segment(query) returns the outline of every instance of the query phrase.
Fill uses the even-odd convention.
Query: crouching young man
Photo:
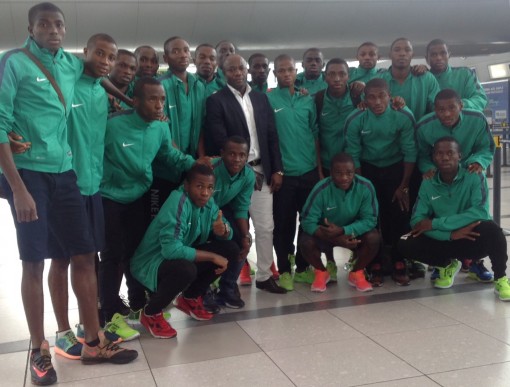
[[[410,257],[438,268],[439,276],[434,282],[435,288],[448,288],[452,286],[456,275],[461,267],[461,262],[450,257],[460,256],[472,259],[479,259],[488,255],[494,272],[495,293],[504,301],[510,301],[510,286],[506,277],[507,245],[505,237],[499,226],[492,221],[489,213],[488,188],[485,175],[481,173],[470,173],[459,165],[461,157],[459,143],[452,137],[442,137],[435,142],[432,156],[437,169],[436,174],[430,179],[423,181],[411,220],[412,231],[401,238],[398,245],[399,250],[404,257]]]
[[[321,252],[332,255],[333,247],[340,246],[357,252],[357,258],[348,277],[349,284],[360,291],[372,291],[372,286],[365,278],[364,269],[371,262],[378,252],[380,241],[379,233],[375,228],[377,223],[378,205],[374,188],[370,181],[360,176],[355,174],[355,167],[353,158],[344,152],[334,156],[331,162],[331,176],[317,183],[310,194],[302,211],[301,224],[304,231],[300,238],[299,244],[304,258],[315,268],[315,279],[311,286],[311,291],[322,292],[326,290],[326,285],[330,277],[321,259]]]
[[[223,220],[221,212],[215,203],[213,197],[215,177],[210,167],[203,165],[196,165],[188,171],[185,182],[180,189],[173,191],[149,227],[142,241],[131,260],[131,271],[134,277],[152,293],[149,301],[141,313],[140,322],[155,338],[173,338],[177,333],[164,318],[162,311],[176,296],[175,306],[196,320],[208,320],[214,317],[212,313],[204,309],[202,297],[209,286],[222,273],[226,270],[228,265],[237,261],[240,251],[236,243],[231,241],[232,231],[229,223]]]

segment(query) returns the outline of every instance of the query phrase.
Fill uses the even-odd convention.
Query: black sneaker
[[[411,261],[410,264],[409,271],[409,275],[410,279],[424,278],[426,273],[426,269],[424,265],[422,263],[415,261]]]
[[[48,341],[44,340],[41,344],[39,352],[32,353],[30,361],[31,380],[32,384],[37,385],[49,385],[53,384],[57,382],[57,375],[51,361],[51,355],[49,349],[49,345]]]
[[[234,292],[224,293],[220,290],[216,297],[216,304],[219,305],[234,309],[239,309],[244,307],[245,305],[244,301],[241,298],[234,290]]]
[[[214,290],[210,286],[203,297],[203,305],[206,310],[213,314],[218,314],[221,310],[217,303],[216,296],[217,298],[216,291]]]

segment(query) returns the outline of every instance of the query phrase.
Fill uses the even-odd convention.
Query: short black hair
[[[116,41],[109,35],[105,33],[98,33],[93,35],[88,39],[87,44],[87,48],[91,49],[91,47],[96,45],[97,41],[103,41],[112,44],[117,45]]]
[[[248,65],[251,66],[252,61],[256,58],[261,58],[268,59],[267,56],[261,53],[253,53],[248,59]]]
[[[150,49],[154,51],[156,56],[156,58],[159,62],[159,56],[157,50],[152,47],[153,46],[145,45],[141,45],[135,49],[134,54],[136,56],[137,60],[141,50],[144,49]]]
[[[186,173],[186,175],[185,180],[189,183],[191,183],[198,175],[207,176],[213,176],[214,178],[214,173],[212,168],[206,165],[202,164],[194,164]]]
[[[29,9],[28,16],[29,26],[33,26],[39,13],[42,12],[51,12],[60,13],[63,17],[65,21],[65,16],[61,9],[54,4],[49,2],[44,2],[35,5]]]
[[[124,49],[119,49],[117,53],[117,58],[123,55],[128,56],[129,56],[135,59],[136,62],[138,62],[136,55],[132,52],[128,50]]]
[[[365,87],[364,89],[364,93],[366,94],[368,90],[375,88],[381,88],[385,90],[389,93],[389,88],[388,84],[385,79],[379,78],[373,78],[373,79],[367,82]]]
[[[447,43],[444,40],[440,39],[432,39],[434,40],[430,41],[426,47],[426,55],[428,55],[429,51],[432,46],[441,45],[445,45],[447,48],[448,49]]]
[[[306,54],[312,51],[316,51],[320,53],[322,56],[322,52],[320,48],[315,47],[311,47],[311,48],[306,49],[303,54],[303,59],[305,58]]]
[[[224,143],[222,149],[224,149],[227,143],[243,144],[244,145],[248,146],[248,144],[247,140],[243,137],[239,135],[235,135],[228,137],[226,141]]]
[[[396,39],[391,43],[390,47],[390,51],[392,50],[394,45],[398,42],[401,41],[405,41],[410,43],[412,47],[411,41],[408,38],[404,37],[400,37]]]
[[[325,72],[327,73],[329,66],[335,64],[341,64],[346,66],[348,70],[349,67],[347,63],[344,59],[340,58],[331,58],[327,63],[325,68]]]
[[[175,40],[179,40],[177,39],[184,40],[184,41],[186,40],[179,36],[174,36],[165,40],[165,41],[163,45],[164,53],[167,54],[168,54],[167,49],[168,48],[166,48],[169,43]]]
[[[211,48],[215,50],[217,49],[211,44],[209,43],[203,43],[199,45],[198,45],[195,50],[195,59],[197,54],[197,53],[202,47],[206,47]]]
[[[330,169],[333,169],[334,164],[339,163],[350,163],[354,166],[355,165],[353,157],[349,154],[344,152],[342,152],[333,156],[331,160],[330,167]]]
[[[459,143],[454,137],[450,136],[445,136],[438,139],[434,142],[434,152],[438,144],[447,142],[450,143],[455,143],[457,146],[459,153],[461,152],[460,145]]]
[[[146,85],[157,85],[161,86],[161,82],[155,78],[151,77],[143,77],[138,79],[135,83],[133,91],[133,97],[139,98],[140,99],[144,98],[144,89]]]
[[[441,100],[454,99],[458,102],[461,103],[461,99],[459,95],[455,90],[451,89],[442,89],[436,96],[434,100],[434,104]]]
[[[291,60],[295,67],[295,62],[294,58],[287,54],[279,54],[274,60],[274,67],[276,71],[279,62],[283,60]]]
[[[221,40],[216,44],[215,49],[218,50],[218,48],[221,44],[226,43],[227,43],[231,44],[234,48],[234,52],[237,53],[238,50],[235,44],[229,40],[223,39],[225,40]]]
[[[378,51],[379,47],[376,44],[370,41],[366,41],[368,42],[364,42],[358,47],[357,52],[359,52],[359,50],[363,47],[368,46],[372,46],[376,48]]]

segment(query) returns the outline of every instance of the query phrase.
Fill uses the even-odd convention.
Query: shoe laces
[[[34,359],[33,360],[34,364],[40,369],[45,371],[49,369],[53,368],[51,361],[51,356],[50,354],[42,353],[42,350],[39,355],[39,356]]]
[[[484,261],[482,260],[480,261],[475,264],[479,271],[480,272],[487,272],[488,270],[484,265]]]
[[[65,334],[65,336],[67,339],[72,345],[73,346],[79,343],[75,335],[72,331],[69,331],[69,332]]]

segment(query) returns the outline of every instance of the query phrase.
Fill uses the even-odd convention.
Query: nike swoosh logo
[[[39,378],[40,378],[44,377],[47,373],[48,372],[47,370],[43,371],[39,370],[37,367],[33,366],[32,367],[32,368],[35,372]]]
[[[36,78],[37,82],[40,82],[47,81],[47,78],[40,78],[38,77]]]
[[[333,207],[327,207],[326,210],[329,211],[338,207],[335,206]]]
[[[83,105],[83,103],[79,104],[72,104],[72,108],[75,108]]]
[[[441,197],[441,195],[437,196],[432,196],[431,199],[434,200],[435,200]]]
[[[329,114],[330,113],[321,113],[322,116],[325,116]]]
[[[214,190],[214,194],[216,192],[221,192],[221,190]]]
[[[280,108],[278,109],[274,109],[274,112],[277,113],[285,108]]]
[[[134,145],[133,143],[123,143],[122,146],[124,147],[128,147]]]
[[[169,107],[168,105],[169,109],[175,108],[177,106],[175,105],[169,105]]]
[[[371,131],[361,131],[361,134],[367,134],[371,133]]]

